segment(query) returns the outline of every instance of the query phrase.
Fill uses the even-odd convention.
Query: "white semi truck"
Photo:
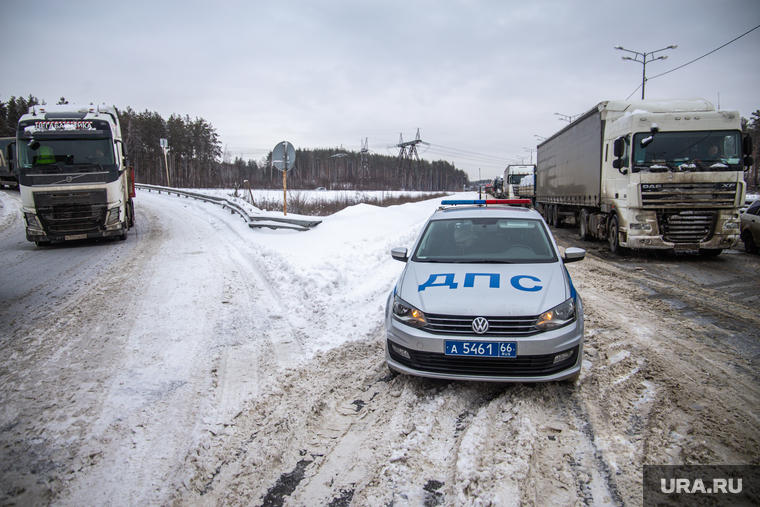
[[[608,240],[612,253],[618,253],[621,248],[675,251],[698,251],[704,255],[716,255],[735,244],[739,238],[739,211],[745,196],[744,168],[751,164],[751,139],[742,135],[740,114],[736,111],[717,110],[706,99],[659,101],[604,101],[557,133],[538,145],[535,190],[535,205],[551,225],[575,224],[582,240],[592,237]]]
[[[512,199],[513,199],[519,196],[518,189],[522,179],[529,175],[533,175],[535,171],[535,165],[508,165],[504,172],[504,195]]]
[[[134,173],[128,163],[117,112],[114,107],[93,105],[81,106],[67,104],[54,106],[38,105],[30,107],[28,112],[19,119],[16,140],[16,165],[22,202],[22,211],[26,224],[26,238],[40,246],[55,241],[111,237],[126,239],[128,230],[134,223]],[[13,158],[10,145],[6,151],[6,157]]]

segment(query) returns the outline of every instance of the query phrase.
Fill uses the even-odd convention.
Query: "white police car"
[[[388,299],[385,318],[386,332],[386,361],[392,372],[435,378],[506,382],[522,381],[533,382],[577,379],[581,370],[584,326],[582,302],[572,283],[564,264],[584,259],[586,250],[568,247],[563,258],[549,229],[538,212],[510,204],[525,204],[526,200],[472,200],[468,201],[442,201],[442,205],[429,219],[409,255],[406,248],[393,248],[392,257],[407,264]]]

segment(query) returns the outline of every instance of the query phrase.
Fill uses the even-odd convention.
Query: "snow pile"
[[[363,338],[375,330],[382,317],[387,296],[405,265],[391,259],[390,250],[395,247],[411,247],[427,219],[440,204],[441,198],[385,208],[364,204],[352,206],[328,217],[319,217],[321,224],[306,232],[264,229],[252,230],[246,236],[262,275],[280,297],[279,303],[288,311],[287,318],[300,338],[308,355],[331,348],[352,340]]]

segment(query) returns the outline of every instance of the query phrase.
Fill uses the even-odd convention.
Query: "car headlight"
[[[575,307],[575,302],[574,298],[570,298],[561,304],[541,314],[538,318],[536,325],[537,328],[544,331],[559,328],[574,321],[576,316]]]
[[[398,320],[410,326],[417,327],[424,327],[427,323],[423,312],[415,308],[407,303],[398,296],[396,295],[393,302],[393,316]]]

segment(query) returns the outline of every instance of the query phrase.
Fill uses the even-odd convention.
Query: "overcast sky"
[[[509,164],[534,161],[538,136],[547,137],[567,124],[557,114],[575,116],[608,99],[640,99],[643,64],[620,59],[635,55],[612,49],[617,45],[644,54],[676,44],[678,48],[655,54],[669,59],[647,63],[646,99],[701,97],[747,118],[760,107],[760,29],[677,71],[654,77],[707,54],[760,25],[760,0],[640,0],[629,2],[547,0],[515,1],[238,1],[93,1],[1,0],[0,39],[4,48],[0,101],[30,93],[52,105],[63,95],[71,103],[98,103],[158,112],[166,119],[173,113],[203,118],[212,124],[232,157],[260,160],[280,141],[288,140],[298,148],[341,147],[358,152],[365,137],[372,152],[397,156],[399,138],[413,140],[419,127],[421,139],[431,145],[419,147],[422,159],[450,161],[474,178],[493,178]]]

